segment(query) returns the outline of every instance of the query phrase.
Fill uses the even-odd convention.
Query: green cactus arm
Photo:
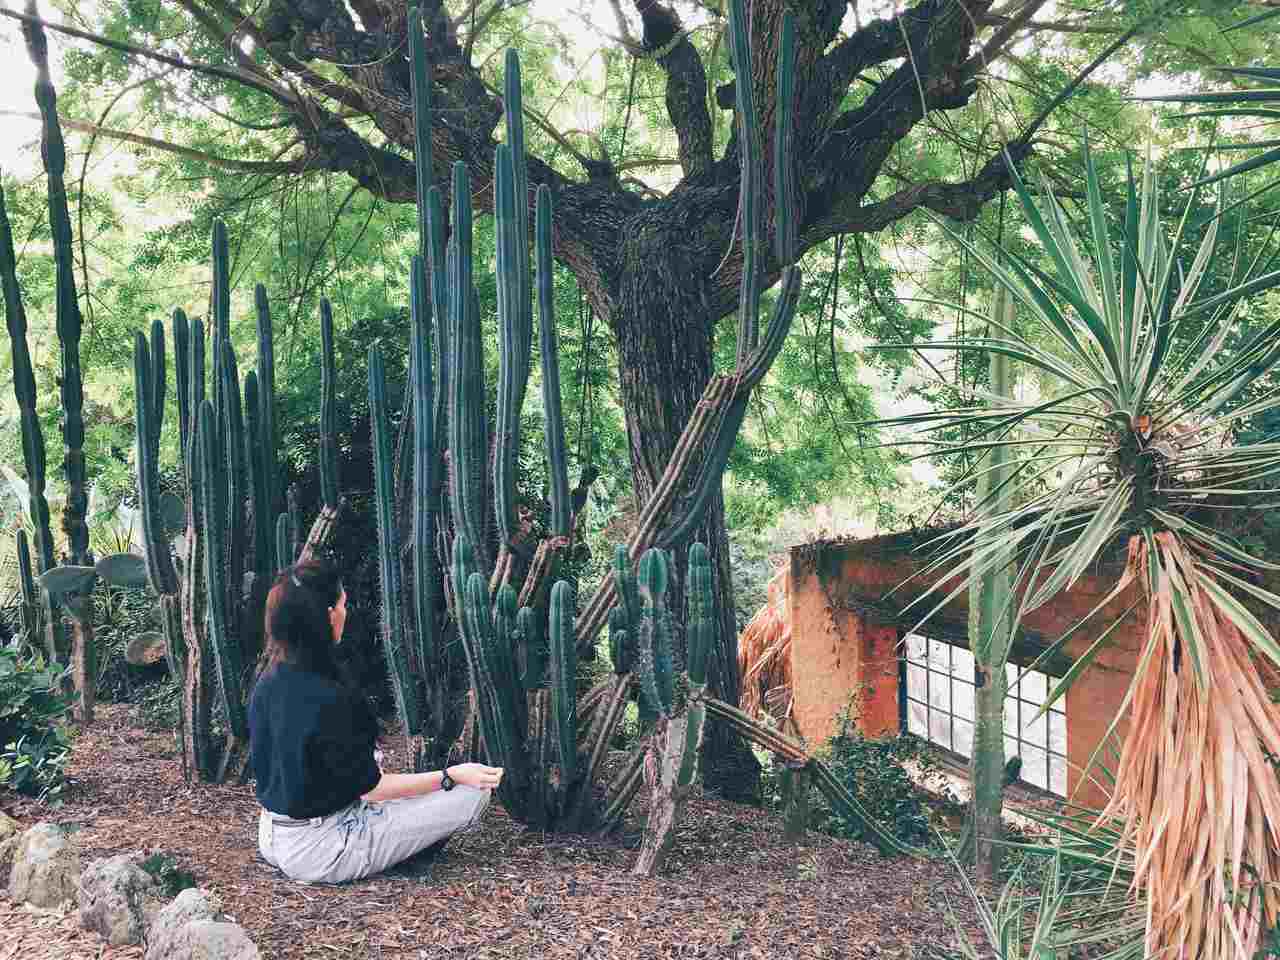
[[[708,716],[729,726],[748,740],[792,762],[803,764],[812,772],[817,786],[846,819],[862,826],[868,839],[883,853],[913,856],[929,859],[938,857],[933,852],[901,843],[874,819],[858,800],[845,789],[826,764],[808,754],[800,742],[751,717],[738,708],[714,698],[707,697],[703,700]]]
[[[24,529],[18,528],[15,537],[15,542],[20,594],[24,603],[36,603],[36,587],[33,575],[28,537]]]
[[[444,479],[443,463],[441,455],[448,445],[448,413],[450,397],[449,362],[450,327],[449,258],[446,252],[444,215],[441,190],[433,185],[427,192],[427,219],[428,245],[425,253],[430,292],[434,358],[437,377],[434,412],[436,458],[441,468],[436,471],[433,487],[427,491],[429,509],[439,512],[440,493]]]
[[[61,353],[60,392],[66,490],[61,526],[66,535],[69,558],[73,564],[90,563],[89,533],[87,524],[88,490],[84,449],[83,382],[80,353],[82,322],[74,276],[73,237],[65,181],[66,152],[57,110],[57,96],[52,81],[48,58],[48,42],[42,25],[37,21],[25,21],[22,28],[29,54],[36,69],[35,96],[41,117],[41,155],[47,176],[47,198],[55,267],[55,325]]]
[[[178,425],[179,456],[185,482],[190,482],[187,455],[191,425],[191,360],[190,327],[185,312],[179,308],[173,311],[171,319]]]
[[[191,420],[184,453],[190,482],[193,487],[197,476],[195,461],[198,455],[196,439],[198,418],[200,406],[206,396],[205,373],[205,355],[206,349],[205,326],[199,318],[190,322],[189,331],[189,393],[188,404]]]
[[[522,643],[523,661],[522,686],[527,691],[532,691],[542,688],[546,682],[548,655],[546,641],[540,628],[540,619],[534,609],[522,606],[517,615],[517,624]]]
[[[486,496],[487,445],[484,438],[485,424],[482,340],[478,317],[473,306],[472,221],[470,182],[465,164],[458,162],[453,167],[453,212],[451,300],[451,370],[449,374],[452,393],[449,415],[450,494],[456,529],[465,532],[482,568],[491,568],[485,534],[484,512]]]
[[[208,630],[223,708],[231,734],[240,741],[247,737],[247,723],[241,680],[243,665],[237,640],[233,634],[227,601],[229,586],[223,559],[227,549],[223,507],[225,500],[217,491],[226,489],[225,454],[217,417],[212,403],[206,399],[199,409],[198,441],[200,445],[199,469],[205,513],[203,526],[206,540],[204,554],[204,574],[207,585],[206,613]]]
[[[491,636],[493,646],[491,655],[487,654],[486,659],[490,664],[495,690],[504,711],[511,716],[516,735],[516,744],[524,741],[523,733],[527,728],[528,716],[523,684],[517,670],[515,653],[518,634],[517,594],[511,585],[505,584],[499,589],[494,607],[493,630]]]
[[[257,348],[256,369],[258,384],[259,423],[263,440],[263,469],[265,492],[267,497],[265,515],[270,516],[275,512],[279,498],[279,480],[276,456],[279,439],[275,411],[274,334],[267,293],[263,285],[255,285],[255,305]]]
[[[146,435],[151,447],[152,455],[158,462],[167,394],[167,358],[164,325],[161,320],[157,319],[151,323],[150,352],[151,374],[150,378],[148,402],[152,414],[150,427]],[[140,442],[143,434],[137,435]]]
[[[552,588],[551,595],[549,634],[550,691],[556,747],[561,767],[561,784],[566,787],[576,779],[577,749],[576,731],[577,725],[577,652],[574,628],[575,608],[572,585],[565,581],[557,581]]]
[[[525,758],[514,715],[509,708],[513,684],[510,677],[503,678],[492,658],[497,645],[490,609],[487,578],[479,572],[472,572],[467,581],[463,606],[463,634],[482,731],[490,761],[506,767],[502,792],[505,802],[512,805],[509,809],[520,810],[527,801],[520,787],[524,782]],[[510,786],[506,782],[506,776],[511,778]]]
[[[437,473],[438,456],[434,418],[430,317],[425,280],[425,268],[420,257],[413,257],[410,279],[413,416],[413,479],[418,501],[413,512],[413,538],[414,604],[418,660],[424,673],[436,669],[441,640],[438,613],[440,606],[440,573],[436,550],[436,511],[428,493],[438,486]]]
[[[373,443],[375,492],[374,504],[377,520],[379,569],[382,592],[382,637],[397,707],[405,734],[415,736],[421,732],[421,715],[415,682],[410,672],[401,616],[401,574],[399,534],[396,522],[393,488],[393,462],[386,395],[385,367],[380,347],[370,347],[368,358],[369,380],[369,402]]]
[[[244,411],[247,422],[245,436],[250,498],[250,509],[253,525],[253,556],[255,577],[269,582],[274,566],[273,523],[265,476],[262,428],[260,418],[259,387],[256,371],[250,369],[244,379]]]
[[[222,368],[223,372],[223,454],[226,459],[225,529],[224,562],[226,570],[227,610],[239,609],[245,570],[246,538],[246,467],[247,445],[240,384],[236,359],[230,341],[223,342]]]
[[[736,115],[741,171],[739,199],[739,228],[742,239],[743,260],[738,325],[737,365],[741,367],[750,351],[755,348],[759,335],[759,292],[762,268],[760,228],[760,208],[764,185],[760,182],[759,129],[755,106],[752,70],[750,26],[745,7],[745,0],[729,0],[730,49],[735,77]]]
[[[172,679],[179,682],[185,681],[186,673],[186,639],[182,627],[180,598],[175,595],[165,595],[160,598],[161,610],[162,630],[165,640],[166,659]]]
[[[230,340],[230,262],[228,236],[225,222],[220,219],[214,219],[212,226],[212,256],[213,272],[211,296],[210,336],[226,341]]]
[[[666,547],[685,541],[698,524],[713,494],[719,490],[732,448],[746,415],[750,393],[744,389],[730,405],[717,429],[711,448],[705,456],[689,497],[683,505],[677,518],[656,539],[659,545]],[[763,340],[751,359],[743,378],[746,383],[757,382],[769,368],[782,347],[795,315],[801,287],[801,273],[798,267],[786,267],[782,276],[782,288],[775,303],[775,311]]]
[[[519,221],[515,214],[512,161],[512,152],[509,144],[499,144],[496,150],[494,184],[496,247],[496,279],[499,335],[499,373],[495,430],[496,442],[493,458],[493,489],[498,530],[502,543],[510,547],[517,543],[518,523],[516,496],[516,477],[520,440],[520,414],[526,390],[529,371],[527,360],[522,364],[521,337],[521,282],[518,249],[522,241],[527,247],[527,240],[517,237]]]
[[[688,556],[687,588],[686,592],[688,609],[686,671],[691,685],[698,693],[705,687],[707,662],[711,650],[715,649],[718,620],[715,610],[714,597],[714,575],[709,551],[704,544],[696,542],[690,545]]]
[[[669,570],[665,552],[658,548],[650,548],[641,558],[637,580],[641,606],[638,639],[638,659],[641,687],[652,709],[664,716],[670,716],[674,707],[674,684],[671,643],[671,629],[665,603],[665,596],[669,582]]]
[[[609,632],[610,654],[615,674],[622,675],[629,674],[632,669],[632,644],[628,634],[628,622],[625,612],[619,607],[614,607],[609,614]]]
[[[175,594],[178,588],[177,572],[174,566],[169,538],[162,528],[159,481],[158,444],[153,444],[149,438],[157,434],[153,423],[158,407],[163,408],[163,396],[157,397],[152,380],[155,368],[146,338],[141,332],[136,332],[134,348],[134,391],[137,444],[136,461],[136,477],[143,530],[148,577],[152,589],[159,595]],[[163,352],[163,342],[157,345]]]
[[[517,339],[521,368],[527,370],[531,359],[532,341],[532,291],[529,248],[529,192],[524,123],[521,70],[518,52],[513,48],[508,48],[505,54],[504,73],[504,113],[506,124],[506,144],[510,150],[512,166],[513,213],[515,218],[514,231],[517,238],[514,267],[519,277]]]
[[[795,262],[798,244],[795,210],[796,196],[794,156],[795,104],[795,15],[791,9],[785,9],[782,16],[776,76],[777,91],[776,98],[773,168],[775,207],[775,244],[778,263],[789,266]]]
[[[336,371],[332,306],[326,297],[320,302],[321,366],[320,429],[319,470],[322,502],[325,506],[336,509],[339,501],[337,431],[336,390],[337,378]],[[272,490],[269,476],[267,491]]]
[[[620,544],[615,546],[613,565],[614,580],[618,594],[619,607],[625,615],[629,631],[638,631],[641,605],[631,558],[627,548]]]
[[[536,250],[539,317],[539,336],[542,376],[542,393],[545,418],[545,434],[551,507],[551,532],[555,537],[570,536],[572,521],[564,422],[561,393],[557,333],[555,323],[554,263],[552,246],[553,198],[549,187],[543,183],[537,190],[535,245]]]
[[[419,240],[418,253],[424,265],[431,263],[429,231],[427,220],[428,203],[427,194],[433,182],[434,170],[431,134],[432,110],[430,65],[427,58],[423,18],[420,6],[412,5],[409,9],[407,23],[410,59],[411,100],[414,118],[414,157]]]
[[[0,284],[3,288],[6,323],[11,348],[14,392],[18,408],[23,455],[29,494],[29,513],[31,518],[38,573],[51,569],[55,564],[49,507],[45,493],[47,461],[45,443],[38,414],[35,380],[27,339],[27,320],[16,268],[16,256],[3,188],[0,184]]]
[[[211,394],[215,411],[221,417],[222,403],[222,381],[220,376],[221,358],[221,343],[229,340],[230,285],[228,240],[225,223],[219,219],[213,222],[211,234],[212,280],[210,303],[210,314],[207,325],[211,343],[210,356]]]
[[[21,601],[20,606],[20,618],[25,641],[29,648],[36,649],[39,630],[39,599],[32,569],[32,564],[28,538],[25,530],[19,528],[16,533],[16,557]]]
[[[684,788],[691,785],[696,777],[705,727],[706,713],[705,705],[700,698],[695,698],[687,704],[684,717],[685,729],[679,765],[675,781],[677,788]]]

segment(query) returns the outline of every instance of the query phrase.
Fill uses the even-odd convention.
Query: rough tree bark
[[[641,39],[621,39],[630,55],[654,59],[666,76],[666,109],[679,143],[683,180],[658,202],[645,201],[608,160],[583,156],[564,137],[557,138],[582,166],[582,178],[568,177],[534,156],[529,158],[530,203],[537,185],[547,183],[556,195],[555,255],[576,277],[598,317],[607,319],[620,346],[620,375],[638,495],[649,493],[710,374],[715,322],[736,308],[742,256],[733,252],[739,180],[738,146],[734,139],[715,157],[705,68],[672,3],[631,0],[644,26]],[[866,199],[894,148],[928,112],[963,107],[977,88],[976,79],[1045,2],[1032,0],[1006,19],[989,19],[990,0],[924,0],[896,15],[840,36],[847,0],[750,0],[752,74],[750,80],[765,140],[771,141],[776,103],[774,80],[780,17],[789,5],[796,13],[796,179],[801,211],[800,253],[838,234],[878,231],[922,206],[951,217],[971,218],[1008,183],[1004,150],[1017,164],[1027,155],[1027,134],[997,148],[975,178],[962,184],[922,180],[871,203]],[[232,0],[166,0],[192,18],[192,49],[227,51],[221,64],[200,63],[80,33],[126,53],[246,86],[271,99],[299,142],[288,157],[261,164],[236,160],[236,168],[273,174],[322,170],[344,172],[377,196],[397,203],[415,200],[413,124],[406,48],[407,0],[269,0],[250,9]],[[422,0],[436,109],[432,136],[436,178],[443,183],[453,160],[468,162],[477,205],[491,205],[494,132],[504,109],[471,60],[473,23],[478,33],[504,5],[479,1],[452,17],[442,0]],[[724,626],[710,692],[730,702],[737,702],[736,642],[722,503],[716,499],[699,531],[716,558]],[[708,738],[708,775],[713,783],[733,780],[733,759],[748,760],[750,753],[718,733]],[[369,118],[389,147],[358,134],[351,120]],[[870,67],[902,61],[880,81],[862,76]],[[715,91],[720,109],[733,109],[733,83]],[[765,142],[763,183],[771,183],[771,151]],[[767,262],[765,282],[774,283],[780,264]],[[683,599],[683,569],[673,589],[673,603]],[[871,93],[848,106],[854,85]],[[773,223],[771,195],[764,206],[764,223]]]

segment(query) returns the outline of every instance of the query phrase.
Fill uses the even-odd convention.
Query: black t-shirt
[[[298,819],[326,816],[342,809],[372,789],[382,776],[373,756],[377,733],[376,721],[364,703],[332,679],[287,663],[281,663],[263,673],[254,687],[249,708],[250,750],[258,800],[268,811]]]

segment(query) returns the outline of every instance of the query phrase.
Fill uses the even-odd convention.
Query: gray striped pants
[[[327,817],[299,821],[263,810],[259,819],[259,850],[264,859],[294,880],[310,883],[342,883],[379,873],[453,834],[476,825],[489,803],[491,791],[460,785],[449,791],[436,790],[424,796],[374,803],[361,800]]]

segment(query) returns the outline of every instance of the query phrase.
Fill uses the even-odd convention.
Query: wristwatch
[[[441,789],[445,791],[451,791],[456,785],[456,781],[451,777],[445,768],[442,772]]]

